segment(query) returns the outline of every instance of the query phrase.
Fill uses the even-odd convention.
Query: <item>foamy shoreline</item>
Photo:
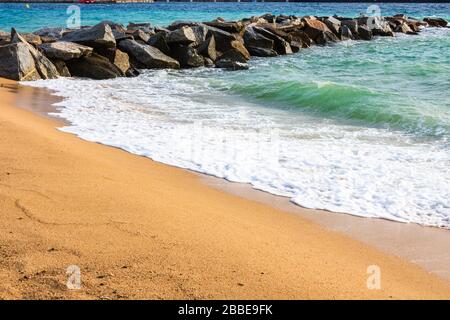
[[[450,282],[450,256],[446,250],[450,245],[450,233],[446,230],[412,224],[399,223],[394,221],[379,219],[371,219],[325,211],[302,208],[290,202],[288,198],[274,195],[254,189],[249,184],[235,183],[200,173],[196,173],[202,182],[208,186],[236,196],[258,202],[278,210],[292,213],[322,226],[329,230],[339,233],[378,249],[384,252],[401,258],[445,279]],[[50,113],[54,119],[58,111],[53,104],[61,100],[47,89],[31,88],[27,86],[20,86],[19,95],[23,97],[18,103],[19,107],[28,109],[46,117]],[[37,92],[42,99],[34,98]],[[58,123],[61,118],[56,116]],[[64,125],[70,125],[67,121]]]
[[[3,156],[1,163],[8,171],[0,186],[2,205],[0,224],[0,244],[10,250],[0,266],[2,277],[0,294],[2,298],[55,299],[97,299],[101,298],[124,299],[138,298],[142,299],[269,298],[297,299],[338,298],[449,298],[450,284],[411,264],[346,237],[326,230],[295,215],[218,191],[205,186],[191,173],[164,165],[108,147],[82,141],[73,136],[56,131],[57,123],[11,106],[29,104],[22,95],[31,89],[19,90],[9,81],[0,88],[2,97],[1,130],[4,137],[0,143]],[[78,265],[82,272],[82,289],[77,291],[68,290],[64,287],[67,265]],[[370,290],[366,285],[368,268],[376,262],[384,273],[381,290]]]

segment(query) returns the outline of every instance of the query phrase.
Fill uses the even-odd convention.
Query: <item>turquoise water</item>
[[[366,11],[369,5],[374,3],[355,3],[351,4],[335,3],[151,3],[149,4],[119,4],[109,5],[105,4],[87,5],[78,5],[81,9],[81,19],[82,25],[91,25],[104,20],[112,20],[125,24],[129,22],[151,22],[158,25],[166,25],[175,20],[192,20],[199,21],[210,20],[220,16],[227,19],[237,19],[270,12],[275,13],[305,15],[313,14],[318,15],[331,15],[336,14],[350,16],[355,16]],[[8,29],[13,26],[22,31],[30,31],[47,26],[65,26],[68,16],[66,11],[70,4],[30,4],[30,8],[26,8],[24,4],[0,4],[0,29]],[[450,4],[393,4],[381,3],[380,7],[382,15],[392,15],[400,12],[416,17],[420,17],[437,15],[450,19]]]
[[[169,164],[210,174],[233,181],[250,183],[256,188],[289,197],[299,205],[368,217],[377,217],[407,222],[450,228],[450,55],[450,29],[425,29],[419,36],[398,35],[394,38],[378,38],[371,42],[349,41],[327,46],[306,49],[296,54],[268,59],[258,58],[250,60],[250,70],[235,72],[204,68],[192,70],[147,70],[138,78],[100,81],[76,79],[60,79],[33,83],[52,89],[65,98],[60,105],[60,115],[71,123],[65,130],[88,140],[110,145]],[[354,16],[365,11],[367,4],[338,4],[188,3],[119,6],[82,6],[83,24],[91,24],[106,19],[122,22],[150,21],[156,24],[165,24],[176,19],[193,20],[207,20],[219,16],[231,19],[269,12],[289,14],[337,14]],[[59,25],[64,21],[64,6],[31,5],[38,15],[28,21],[19,17],[20,6],[14,5],[16,12],[9,12],[7,18],[1,17],[2,29],[10,23],[29,30],[50,24]],[[382,14],[406,13],[418,17],[434,15],[450,18],[450,4],[381,4]],[[51,15],[51,20],[45,20],[43,12]]]

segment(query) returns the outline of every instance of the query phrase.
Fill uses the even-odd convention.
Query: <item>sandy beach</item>
[[[18,90],[15,82],[2,80],[0,116],[0,299],[261,299],[397,299],[450,298],[450,283],[407,261],[305,219],[299,215],[208,186],[197,174],[171,167],[109,147],[81,140],[72,135],[55,130],[63,123],[23,109],[32,100],[40,104],[53,100],[41,89],[25,88]],[[66,270],[72,264],[81,269],[81,290],[69,290],[66,286],[67,279]],[[368,289],[368,266],[379,266],[381,273],[381,289]]]

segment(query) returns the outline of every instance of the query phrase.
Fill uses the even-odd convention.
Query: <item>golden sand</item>
[[[273,298],[277,299],[398,298],[450,298],[450,284],[414,265],[342,235],[325,229],[294,214],[286,212],[206,186],[197,175],[113,148],[84,141],[55,129],[61,123],[13,106],[24,99],[23,94],[42,95],[37,89],[18,90],[14,82],[2,81],[0,106],[0,299],[53,299],[57,298],[106,299],[202,299],[206,298],[235,299]],[[66,270],[69,265],[79,266],[81,273],[81,290],[68,290]],[[381,271],[381,289],[367,289],[367,268],[372,265],[379,266]]]

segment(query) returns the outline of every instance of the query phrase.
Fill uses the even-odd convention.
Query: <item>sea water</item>
[[[323,47],[313,47],[292,55],[269,58],[253,58],[249,70],[232,72],[205,68],[189,70],[145,70],[139,77],[97,81],[93,80],[65,78],[30,83],[37,86],[49,88],[64,98],[58,105],[59,115],[71,123],[61,130],[75,134],[84,139],[117,147],[164,163],[205,173],[233,181],[249,183],[255,188],[288,197],[298,205],[367,217],[374,217],[441,227],[450,229],[450,29],[429,28],[417,36],[398,35],[394,38],[378,38],[371,42],[347,41]],[[368,4],[320,4],[232,3],[221,4],[196,3],[123,6],[85,6],[82,10],[87,25],[107,19],[125,23],[151,20],[155,24],[164,24],[177,19],[206,20],[219,16],[230,19],[270,12],[289,14],[337,14],[353,16],[364,10]],[[450,4],[381,4],[383,14],[407,13],[419,17],[434,15],[450,17]],[[10,22],[28,30],[62,22],[50,5],[31,6],[53,17],[52,24],[38,18],[29,22],[19,19],[20,11]],[[63,12],[64,5],[56,5],[54,10]]]

